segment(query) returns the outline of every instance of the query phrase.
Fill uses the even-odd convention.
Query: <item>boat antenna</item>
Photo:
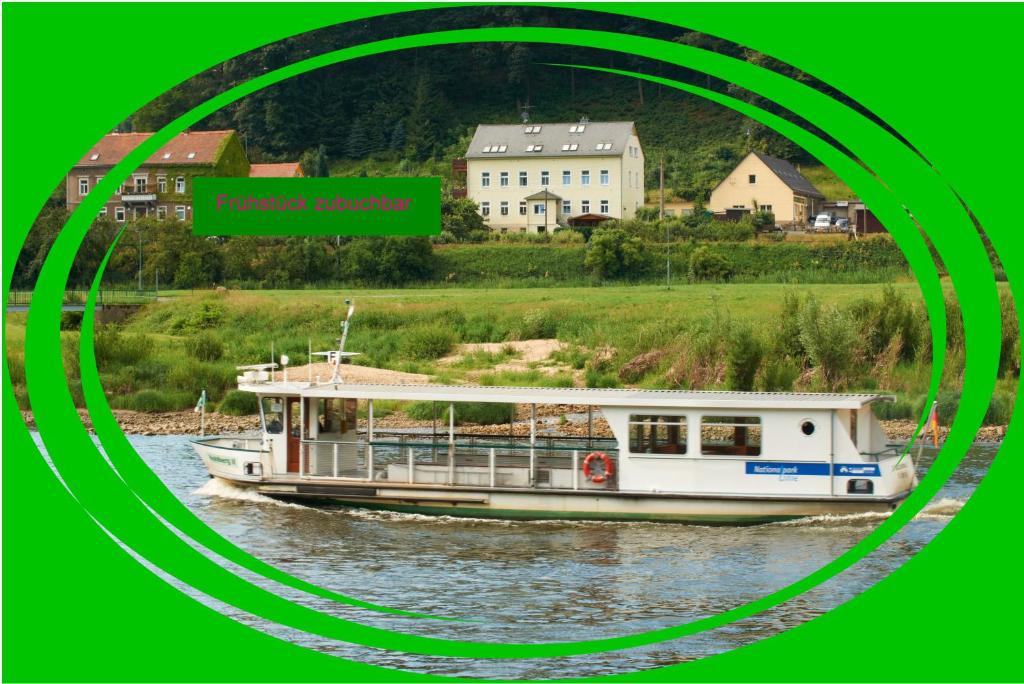
[[[341,382],[340,367],[342,358],[346,343],[349,330],[350,321],[354,313],[354,306],[350,300],[346,299],[347,311],[346,316],[342,323],[342,335],[340,339],[338,352],[335,357],[334,371],[331,382],[336,383]]]

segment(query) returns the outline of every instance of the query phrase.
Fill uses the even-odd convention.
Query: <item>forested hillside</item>
[[[648,188],[657,186],[657,159],[664,157],[668,189],[685,199],[697,198],[714,186],[744,153],[753,147],[801,163],[815,163],[790,142],[732,111],[673,89],[619,76],[557,66],[561,63],[620,68],[693,82],[766,106],[756,95],[696,73],[610,51],[541,44],[502,44],[489,43],[406,50],[317,70],[263,90],[206,119],[201,127],[239,129],[252,161],[291,160],[322,144],[332,162],[360,159],[388,172],[445,168],[443,163],[461,154],[476,123],[516,123],[525,111],[532,121],[635,120],[648,157]],[[427,12],[390,18],[385,27],[371,22],[326,29],[257,50],[200,75],[147,106],[123,126],[127,129],[154,130],[228,85],[301,59],[366,40],[372,35],[385,37],[448,28],[507,25],[612,29],[708,48],[779,70],[788,70],[758,53],[700,34],[638,20],[623,27],[621,18],[594,12],[566,12],[553,7],[461,8],[460,12]]]

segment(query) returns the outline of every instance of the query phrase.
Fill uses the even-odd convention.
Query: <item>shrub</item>
[[[149,356],[153,348],[153,342],[151,338],[144,334],[123,335],[115,326],[102,326],[96,332],[94,338],[94,350],[97,363],[101,368],[119,365],[136,365]]]
[[[115,397],[112,403],[114,408],[146,412],[156,412],[171,411],[185,408],[191,405],[195,399],[182,392],[165,392],[152,389],[144,389],[132,394]]]
[[[456,343],[456,336],[452,331],[446,328],[437,326],[425,326],[407,331],[401,345],[402,353],[406,358],[417,360],[425,360],[436,359],[444,356],[450,352]]]
[[[1014,403],[1014,398],[1011,393],[1004,391],[996,391],[991,398],[983,423],[987,425],[1008,425],[1013,411]]]
[[[877,401],[872,403],[872,409],[876,417],[881,420],[917,419],[921,413],[915,412],[915,403],[905,399],[900,399],[894,402],[884,401]]]
[[[812,296],[805,303],[800,312],[800,340],[814,366],[821,370],[826,386],[833,388],[842,386],[847,380],[855,361],[858,341],[858,331],[854,320],[847,314],[834,307],[823,308]]]
[[[783,392],[792,391],[794,384],[800,373],[799,366],[787,358],[774,358],[763,364],[761,371],[760,387],[763,391],[774,392]]]
[[[222,414],[238,416],[256,414],[259,410],[257,397],[254,393],[237,390],[230,390],[217,407],[217,411]]]
[[[558,330],[558,318],[556,312],[549,309],[535,309],[526,312],[513,333],[515,338],[520,340],[537,339],[547,339],[556,337]]]
[[[612,373],[602,372],[595,369],[586,370],[585,381],[587,388],[614,388],[619,387],[619,379]]]
[[[61,315],[60,326],[61,330],[75,331],[80,330],[83,316],[83,312],[79,311],[63,311]]]
[[[1018,319],[1013,298],[1010,292],[1005,291],[1000,294],[1001,323],[1002,327],[1001,342],[1001,351],[999,363],[999,376],[1009,373],[1018,373],[1021,365],[1019,350],[1020,337],[1018,323]]]
[[[486,425],[508,423],[512,420],[514,413],[514,405],[510,404],[478,402],[455,403],[455,418],[456,424],[465,424],[469,423]],[[428,401],[418,401],[408,404],[405,408],[406,415],[413,420],[432,420],[435,409],[438,422],[446,423],[449,419],[449,406],[445,404],[434,404]]]
[[[689,278],[693,281],[714,281],[719,282],[728,280],[733,275],[733,268],[728,259],[721,255],[712,251],[706,246],[700,246],[691,254],[689,262]]]
[[[741,391],[753,391],[755,378],[763,357],[763,346],[761,342],[749,327],[744,326],[737,329],[734,333],[728,347],[727,356],[727,373],[726,378],[729,389]]]
[[[648,255],[644,242],[638,237],[629,235],[621,228],[612,227],[606,228],[602,227],[595,230],[588,243],[584,265],[594,276],[607,279],[614,278],[635,279],[643,275],[648,263]]]
[[[552,234],[551,241],[552,244],[567,245],[582,245],[586,241],[582,233],[573,229],[558,229]]]
[[[186,351],[191,357],[201,361],[217,361],[223,356],[224,350],[223,345],[219,338],[213,333],[208,331],[204,331],[189,337],[185,341],[185,347]]]

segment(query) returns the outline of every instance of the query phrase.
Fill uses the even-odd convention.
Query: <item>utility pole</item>
[[[659,219],[663,222],[665,229],[666,253],[666,289],[670,289],[671,266],[670,259],[670,228],[668,223],[664,221],[665,214],[664,205],[664,158],[662,154],[659,163]]]
[[[142,280],[143,276],[143,264],[142,241],[142,229],[141,225],[137,224],[139,243],[138,251],[139,255],[138,290],[140,294],[143,289],[143,284]]]

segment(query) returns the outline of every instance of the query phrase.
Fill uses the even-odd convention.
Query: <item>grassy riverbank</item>
[[[346,296],[358,303],[348,348],[362,353],[355,363],[430,376],[437,381],[560,386],[629,386],[665,388],[894,392],[900,400],[883,408],[886,418],[916,417],[927,389],[931,360],[930,335],[916,283],[900,282],[886,288],[876,285],[784,285],[758,284],[639,286],[509,289],[446,288],[442,289],[327,291],[235,291],[180,293],[144,307],[121,327],[104,326],[96,337],[97,356],[103,382],[115,408],[160,412],[191,407],[204,386],[214,405],[227,398],[235,382],[235,365],[269,360],[271,343],[295,365],[305,364],[309,339],[315,351],[335,347]],[[1012,404],[1020,350],[1011,306],[1006,306],[1003,379],[993,399],[987,423],[1006,424]],[[963,341],[957,324],[950,324],[943,411],[952,414],[962,373]],[[22,352],[24,316],[8,315],[8,361],[19,402],[27,408]],[[561,343],[547,358],[526,360],[505,341],[555,339]],[[65,363],[72,378],[77,378],[77,333],[71,319],[65,331]],[[224,409],[243,413],[249,406],[230,396]],[[469,343],[497,343],[488,349],[466,349]],[[948,314],[958,320],[955,303]]]

